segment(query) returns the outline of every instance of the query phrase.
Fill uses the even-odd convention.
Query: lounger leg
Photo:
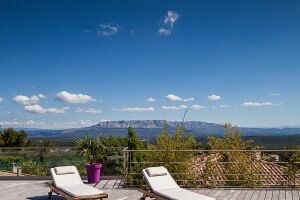
[[[48,200],[50,200],[51,199],[53,190],[51,188],[50,191],[48,193]]]
[[[139,199],[144,200],[148,197],[147,196],[146,193],[145,195],[144,193],[143,196]]]

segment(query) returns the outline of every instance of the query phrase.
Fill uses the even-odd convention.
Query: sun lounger
[[[54,182],[50,184],[50,191],[48,195],[48,199],[51,199],[52,193],[53,192],[63,197],[67,200],[97,200],[95,199],[101,200],[105,198],[108,198],[108,195],[102,191],[99,190],[91,186],[84,184],[80,176],[76,167],[74,166],[66,166],[64,167],[59,167],[51,168],[51,174],[53,181]]]
[[[182,188],[178,185],[165,167],[149,167],[151,168],[144,169],[142,172],[144,178],[146,182],[150,189],[150,190],[139,189],[139,191],[143,193],[143,195],[142,199],[144,199],[148,197],[154,198],[158,200],[215,200],[214,198],[208,197]]]

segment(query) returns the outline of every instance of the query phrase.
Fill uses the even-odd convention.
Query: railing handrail
[[[258,150],[226,150],[228,149],[220,150],[211,150],[193,149],[186,149],[178,150],[174,149],[170,150],[156,149],[147,149],[131,150],[127,148],[126,148],[122,150],[124,151],[133,152],[300,152],[300,150],[296,150],[292,149],[290,150],[286,149],[282,150],[277,149],[275,150],[264,150],[266,149],[260,150],[262,149]]]
[[[76,149],[76,147],[75,146],[59,147],[53,146],[55,147],[0,147],[0,150],[15,150],[26,149],[24,150],[29,149]],[[117,149],[124,150],[124,147],[105,147],[108,149]]]

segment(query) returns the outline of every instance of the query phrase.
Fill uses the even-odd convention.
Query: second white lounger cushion
[[[172,200],[215,200],[215,198],[208,197],[194,192],[189,191],[185,189],[179,188],[175,189],[164,190],[156,191],[156,193],[162,196]]]
[[[58,188],[72,196],[76,197],[81,196],[87,196],[94,195],[103,194],[103,191],[101,191],[91,186],[83,184],[79,184],[77,185],[66,185],[62,187],[58,187]]]
[[[157,170],[160,170],[161,172],[165,172],[168,174],[159,176],[158,175],[150,177],[147,172],[146,170],[151,168],[144,169],[142,172],[145,179],[150,187],[153,191],[170,189],[179,188],[180,188],[173,178],[169,173],[165,167],[155,167],[157,168],[161,168]]]

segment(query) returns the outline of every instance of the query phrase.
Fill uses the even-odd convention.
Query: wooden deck
[[[300,191],[291,189],[202,189],[200,190],[194,191],[208,196],[214,197],[218,200],[300,200]],[[7,200],[43,200],[47,199],[48,185],[48,181],[39,181],[17,180],[9,180],[5,181],[0,181],[0,199]],[[109,199],[116,200],[137,200],[143,195],[134,189],[127,189],[122,187],[122,182],[119,180],[102,180],[96,187],[104,191],[109,194]],[[53,200],[62,200],[62,198],[57,196],[58,195],[53,195]]]

